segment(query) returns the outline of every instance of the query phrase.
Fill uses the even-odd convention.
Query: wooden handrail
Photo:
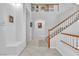
[[[61,34],[69,36],[75,37],[79,38],[79,35],[70,34],[66,33],[61,33]]]
[[[57,24],[57,25],[50,29],[48,30],[51,31],[57,27],[61,24],[65,22],[67,20],[78,12],[79,12],[79,10],[78,10],[71,15],[61,22]]]

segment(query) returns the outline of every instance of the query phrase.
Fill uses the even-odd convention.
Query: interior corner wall
[[[31,3],[27,3],[25,4],[26,8],[25,11],[26,9],[26,33],[27,39],[26,37],[27,43],[32,40],[32,27],[30,27],[30,23],[32,22],[31,15],[32,17],[31,12]]]

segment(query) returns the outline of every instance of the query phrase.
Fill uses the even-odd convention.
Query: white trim
[[[56,49],[57,49],[59,53],[63,56],[65,55],[60,51],[61,50],[56,47],[52,47]],[[50,48],[52,48],[51,46]]]
[[[56,47],[56,48],[63,57],[64,55],[59,48]]]

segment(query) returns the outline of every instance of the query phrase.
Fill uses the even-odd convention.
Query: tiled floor
[[[28,48],[25,48],[23,52],[19,55],[21,56],[61,56],[61,54],[55,49],[51,49],[53,48],[48,49],[47,46],[46,42],[43,40],[32,40],[31,43],[30,41],[27,47]]]

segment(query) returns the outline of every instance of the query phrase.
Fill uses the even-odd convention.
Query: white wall
[[[0,19],[2,22],[0,24],[5,25],[0,28],[5,29],[3,30],[1,35],[3,34],[3,36],[0,37],[1,40],[0,42],[3,42],[5,44],[1,45],[2,43],[0,44],[0,46],[2,46],[6,48],[4,50],[6,50],[6,52],[4,54],[6,54],[7,55],[7,53],[11,52],[10,53],[16,52],[16,51],[14,51],[13,49],[15,49],[15,47],[13,45],[15,45],[18,44],[18,42],[23,42],[24,41],[24,43],[22,45],[20,45],[20,47],[18,48],[19,54],[24,48],[26,44],[25,43],[26,43],[26,19],[25,20],[24,13],[23,13],[23,5],[22,5],[19,7],[19,6],[14,6],[15,5],[9,4],[9,3],[5,3],[4,4],[2,3],[2,4],[0,4],[0,16],[1,16],[1,19]],[[9,15],[13,16],[14,17],[14,22],[12,23],[9,22],[9,18],[8,17],[9,17]],[[9,49],[10,47],[12,50]],[[19,45],[16,48],[19,46]],[[18,52],[17,52],[18,55]],[[2,39],[4,39],[2,40]],[[12,47],[14,47],[12,48]],[[0,31],[1,32],[1,31]],[[1,39],[2,38],[2,39]],[[12,46],[11,46],[12,45]],[[1,48],[0,48],[1,49]]]
[[[4,4],[0,4],[0,55],[6,55],[5,51],[6,53],[5,49],[6,49],[5,43],[6,45],[6,40],[4,39],[6,39],[5,35],[6,35],[4,31],[7,30],[3,27],[7,27],[5,25],[5,17],[7,19],[5,15],[6,15],[5,12],[5,8],[4,7],[5,5]]]
[[[41,11],[43,12],[32,12],[32,16],[33,24],[33,37],[42,37],[43,36],[44,38],[47,34],[48,27],[50,26],[50,27],[53,26],[53,21],[55,21],[56,17],[56,14],[52,12],[45,12]],[[44,28],[46,29],[39,31],[39,28],[38,31],[35,27],[35,22],[39,20],[41,20],[45,21],[45,27]],[[38,34],[38,32],[39,32],[39,33]],[[41,34],[42,34],[43,35],[41,35]],[[51,25],[51,24],[52,24],[52,25]]]
[[[6,55],[5,50],[5,36],[4,38],[5,33],[2,31],[4,31],[3,26],[0,26],[0,55]],[[1,15],[0,14],[0,16],[1,16]]]
[[[33,37],[39,37],[37,36],[42,37],[42,36],[45,37],[47,36],[48,29],[52,28],[53,27],[61,21],[66,17],[67,17],[73,13],[70,12],[74,12],[72,11],[76,10],[74,4],[70,4],[66,3],[68,4],[60,4],[59,8],[60,10],[59,11],[51,12],[46,12],[42,11],[38,12],[32,12],[32,16],[33,24]],[[45,27],[44,28],[46,29],[41,31],[40,33],[39,29],[37,32],[37,29],[35,27],[35,22],[39,20],[40,19],[45,21]],[[43,33],[42,35],[40,34]],[[39,31],[39,35],[38,33]],[[72,9],[72,10],[71,11],[71,9]],[[63,17],[63,18],[62,19],[62,17]]]

